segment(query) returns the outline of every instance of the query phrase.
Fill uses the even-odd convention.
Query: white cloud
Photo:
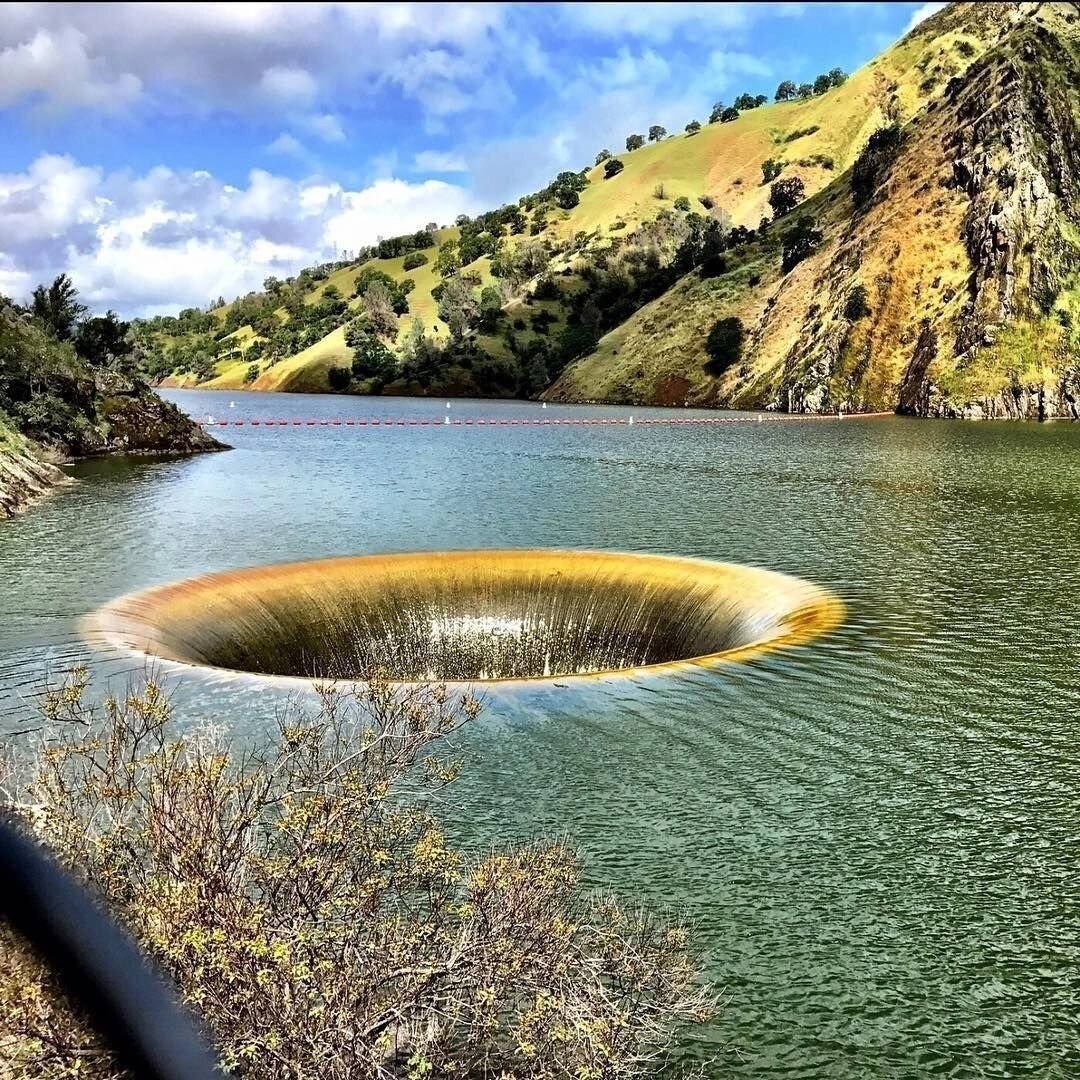
[[[946,2],[929,2],[923,4],[913,12],[906,28],[905,33],[910,31],[922,22],[947,6]]]
[[[267,147],[268,151],[281,155],[303,157],[308,153],[302,143],[289,133],[283,132],[276,137]]]
[[[32,286],[67,270],[94,309],[115,308],[125,315],[147,314],[204,304],[218,295],[232,296],[256,288],[269,273],[285,277],[301,268],[394,234],[414,230],[431,221],[444,222],[476,208],[465,189],[435,179],[413,184],[399,179],[382,179],[363,189],[350,189],[318,177],[296,181],[256,168],[242,186],[224,184],[205,170],[177,171],[159,165],[143,174],[108,174],[63,156],[39,156],[24,173],[0,175],[0,292],[24,299]]]
[[[108,112],[121,109],[139,97],[142,87],[140,79],[129,72],[111,76],[106,64],[88,55],[86,37],[73,27],[61,27],[53,32],[41,28],[28,39],[0,50],[0,108],[29,97],[54,109],[79,106]]]
[[[270,105],[297,113],[314,111],[319,117],[331,103],[411,71],[402,82],[406,95],[437,109],[442,93],[449,102],[465,102],[482,91],[493,71],[512,63],[516,54],[530,70],[536,62],[529,35],[514,30],[515,8],[498,4],[159,3],[155,4],[23,3],[5,5],[0,27],[0,106],[17,102],[36,103],[52,109],[120,109],[140,101],[152,106],[166,101],[176,108],[258,112]],[[447,54],[441,70],[430,68],[432,54]],[[319,121],[332,133],[331,121]]]
[[[468,172],[468,166],[463,157],[459,154],[448,152],[428,150],[416,153],[413,164],[414,170],[422,172],[447,173]]]
[[[332,114],[326,113],[319,115],[307,117],[303,122],[306,129],[322,140],[330,143],[343,142],[346,138],[346,134],[339,118]]]
[[[315,100],[317,93],[317,85],[312,75],[302,67],[294,66],[274,66],[265,70],[260,78],[259,87],[261,93],[270,100],[287,107],[300,108],[308,106]]]
[[[427,223],[448,224],[458,215],[476,209],[465,189],[437,180],[427,180],[417,184],[411,184],[399,179],[381,179],[361,191],[342,192],[340,211],[326,220],[325,243],[352,250],[379,236],[390,236],[421,227]]]

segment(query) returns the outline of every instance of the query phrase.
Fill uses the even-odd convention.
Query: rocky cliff
[[[897,79],[880,71],[875,107],[886,132],[880,154],[861,153],[853,166],[773,228],[773,237],[761,239],[717,279],[691,275],[602,340],[596,352],[570,366],[549,395],[562,400],[598,398],[651,402],[675,398],[701,404],[811,412],[892,410],[926,416],[1043,418],[1080,416],[1080,12],[1074,4],[955,4],[921,25],[896,48],[922,77],[919,100],[902,93]],[[740,358],[717,375],[704,346],[709,325],[722,317],[738,317],[746,335]],[[812,220],[822,238],[809,256],[784,273],[777,237],[803,214]]]
[[[105,454],[186,454],[226,448],[171,404],[160,398],[139,376],[102,364],[92,364],[82,360],[67,342],[60,341],[46,329],[10,304],[0,304],[0,516],[9,516],[67,478],[55,463],[67,459]]]

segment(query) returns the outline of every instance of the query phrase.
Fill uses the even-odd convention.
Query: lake
[[[1080,425],[956,424],[888,418],[708,425],[249,427],[224,430],[235,451],[180,460],[100,460],[72,467],[79,481],[0,527],[0,669],[8,727],[22,725],[43,674],[88,659],[102,687],[142,670],[130,657],[86,649],[77,622],[101,603],[135,589],[213,570],[339,554],[472,547],[585,547],[693,555],[783,570],[833,589],[848,605],[842,627],[808,645],[709,670],[491,690],[485,714],[457,740],[468,765],[442,810],[459,842],[472,848],[539,835],[568,835],[582,850],[589,882],[654,906],[681,906],[696,921],[710,971],[731,999],[702,1052],[720,1054],[717,1074],[774,1077],[1066,1076],[1080,1073]],[[172,391],[167,396],[198,417],[443,417],[444,401]],[[213,718],[243,733],[265,725],[280,691],[198,672],[184,677],[175,694],[184,721]],[[454,401],[451,416],[535,418],[539,404]],[[694,415],[692,411],[548,406],[545,417]]]

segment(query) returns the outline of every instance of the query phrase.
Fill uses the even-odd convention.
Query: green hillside
[[[850,77],[823,74],[816,87],[777,89],[782,100],[696,118],[699,127],[609,155],[510,205],[425,236],[393,238],[357,263],[308,270],[273,295],[254,294],[217,310],[144,324],[142,331],[152,369],[174,384],[280,390],[470,394],[778,408],[800,411],[893,409],[948,415],[1072,415],[1077,410],[1077,283],[1080,272],[1080,220],[1076,197],[1080,18],[1071,4],[1013,4],[950,5]],[[384,273],[372,296],[356,286]]]

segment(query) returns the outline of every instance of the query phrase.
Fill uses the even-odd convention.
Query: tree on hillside
[[[434,267],[441,277],[445,278],[456,273],[462,265],[458,242],[452,239],[444,242],[438,250]]]
[[[77,300],[78,290],[66,273],[60,273],[48,287],[39,284],[32,293],[31,314],[41,321],[59,340],[69,340],[74,334],[76,325],[88,309]]]
[[[788,213],[796,207],[805,198],[805,185],[799,177],[790,177],[786,179],[776,181],[770,188],[769,201],[776,217],[780,217]]]
[[[624,164],[619,158],[612,158],[605,162],[604,171],[604,178],[609,179],[619,174],[624,168]]]
[[[361,320],[354,320],[356,326],[352,333],[353,323],[346,331],[346,339],[353,351],[351,369],[353,377],[359,380],[373,379],[381,385],[393,379],[398,371],[394,355],[382,340]]]
[[[802,83],[798,89],[798,97],[802,100],[810,99],[815,93],[814,85],[810,83]]]
[[[768,158],[763,162],[761,166],[763,177],[762,183],[764,184],[776,179],[780,174],[784,166],[784,162],[778,159]]]
[[[663,126],[656,124],[649,126],[648,135],[648,140],[651,142],[659,141],[666,137],[667,133],[666,129]]]
[[[403,262],[403,269],[407,271],[415,269],[427,264],[429,260],[427,255],[420,251],[414,251],[405,256]]]
[[[720,121],[725,110],[724,102],[718,100],[713,106],[709,118],[709,123],[712,124]]]
[[[847,78],[847,74],[841,69],[837,67],[831,70],[828,74],[829,81],[831,87],[837,87],[843,84]]]
[[[833,85],[828,73],[822,73],[814,80],[813,88],[815,94],[822,94],[828,91]]]
[[[480,292],[479,311],[480,328],[483,333],[494,334],[497,330],[504,302],[503,294],[497,286],[487,286]]]
[[[791,100],[797,96],[797,88],[795,83],[790,80],[785,80],[780,83],[777,88],[775,94],[775,101],[780,102]]]
[[[865,285],[858,284],[852,288],[845,303],[844,312],[844,317],[853,323],[870,315],[871,311],[868,301],[868,291]]]
[[[738,119],[740,114],[737,108],[729,107],[724,109],[720,117],[721,122],[726,123],[734,121]]]
[[[134,347],[130,334],[131,324],[120,320],[115,312],[109,310],[105,316],[92,317],[78,324],[74,337],[74,343],[77,354],[91,365],[98,367],[118,367],[131,356]]]
[[[350,388],[352,381],[352,375],[351,368],[347,367],[333,366],[328,369],[327,374],[327,381],[331,390],[335,392],[345,392]]]
[[[734,104],[734,108],[741,111],[755,108],[755,98],[748,93],[744,93],[735,98]]]
[[[823,233],[817,229],[813,218],[808,215],[799,216],[794,226],[784,235],[782,243],[782,272],[787,273],[816,250],[823,240]]]
[[[639,134],[632,134],[626,138],[625,145],[628,152],[635,150],[643,146],[645,141],[643,137]]]
[[[439,318],[448,326],[452,339],[460,341],[475,325],[480,312],[480,306],[473,292],[472,286],[458,273],[446,278],[438,303]]]
[[[696,134],[701,128],[700,122],[695,119],[690,121],[685,127],[685,132],[689,135]]]
[[[741,320],[736,317],[726,317],[716,321],[711,328],[706,341],[706,351],[709,357],[706,368],[712,375],[719,375],[740,360],[745,334]]]
[[[605,148],[600,151],[596,156],[595,165],[599,165],[612,157],[611,151]]]
[[[580,198],[577,191],[571,188],[560,188],[555,194],[556,203],[561,209],[570,210],[577,206],[580,202]]]
[[[383,282],[375,281],[367,287],[361,298],[361,306],[367,318],[373,333],[382,337],[394,337],[397,332],[397,316],[395,315],[393,301],[390,291]]]
[[[893,123],[874,132],[854,163],[851,175],[851,189],[856,208],[865,206],[888,174],[890,168],[899,151],[902,140],[902,133],[899,123]]]

